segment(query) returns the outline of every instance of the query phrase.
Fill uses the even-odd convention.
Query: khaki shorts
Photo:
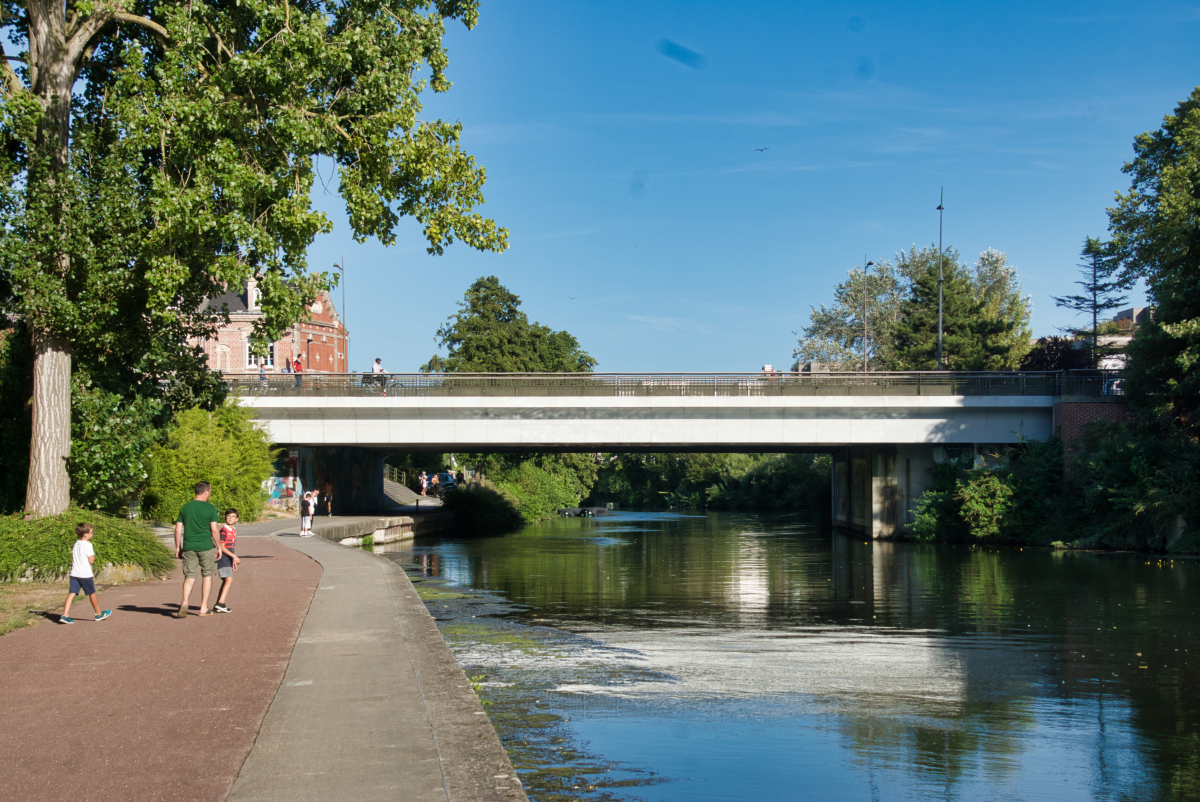
[[[204,551],[192,551],[186,550],[182,551],[182,570],[185,578],[195,578],[199,576],[207,577],[216,575],[217,571],[216,559],[217,555],[217,548]]]

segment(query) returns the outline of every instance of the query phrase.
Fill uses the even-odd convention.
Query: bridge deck
[[[636,374],[599,373],[403,374],[268,374],[262,379],[257,373],[227,376],[228,385],[235,396],[342,397],[556,397],[805,396],[1107,396],[1119,394],[1120,374],[1111,371],[1031,372],[944,372],[747,373],[676,373]]]
[[[416,374],[375,376],[315,374],[296,376],[244,377],[231,380],[231,388],[242,404],[255,408],[276,443],[294,445],[340,445],[436,451],[583,450],[802,450],[862,444],[1002,443],[1048,438],[1053,430],[1053,404],[1063,394],[1111,399],[1120,379],[1109,373],[1089,372],[1085,375],[1052,373],[699,374]]]

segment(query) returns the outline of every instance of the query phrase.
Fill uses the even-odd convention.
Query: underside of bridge
[[[287,447],[286,472],[275,484],[283,492],[333,489],[334,512],[371,512],[383,505],[383,458],[388,452],[467,453],[627,452],[832,453],[831,496],[834,526],[870,538],[890,538],[914,522],[917,503],[932,483],[935,462],[970,456],[978,466],[982,455],[1027,440],[1044,440],[1069,427],[1070,414],[1084,421],[1113,415],[1113,402],[1120,402],[1119,376],[1097,371],[1078,373],[872,373],[818,376],[740,375],[455,374],[370,377],[329,375],[286,379],[253,377],[230,384],[240,403],[253,408],[274,442]]]

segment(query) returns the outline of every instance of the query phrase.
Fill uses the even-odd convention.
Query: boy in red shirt
[[[213,612],[226,613],[232,612],[230,608],[225,604],[233,579],[233,573],[240,564],[240,560],[234,552],[237,533],[234,525],[238,522],[239,516],[237,509],[230,508],[225,511],[225,523],[219,530],[220,545],[217,563],[218,575],[222,580],[218,601],[213,607]]]

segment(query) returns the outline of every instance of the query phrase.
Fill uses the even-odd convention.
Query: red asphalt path
[[[317,562],[266,537],[247,537],[237,543],[241,563],[228,601],[233,613],[198,618],[199,588],[193,589],[191,615],[182,621],[172,617],[180,598],[182,578],[178,568],[169,580],[140,582],[99,591],[101,608],[114,610],[110,619],[96,624],[89,602],[76,600],[72,610],[76,625],[61,625],[54,619],[0,638],[0,800],[69,800],[76,802],[226,799],[283,677],[322,570]]]

